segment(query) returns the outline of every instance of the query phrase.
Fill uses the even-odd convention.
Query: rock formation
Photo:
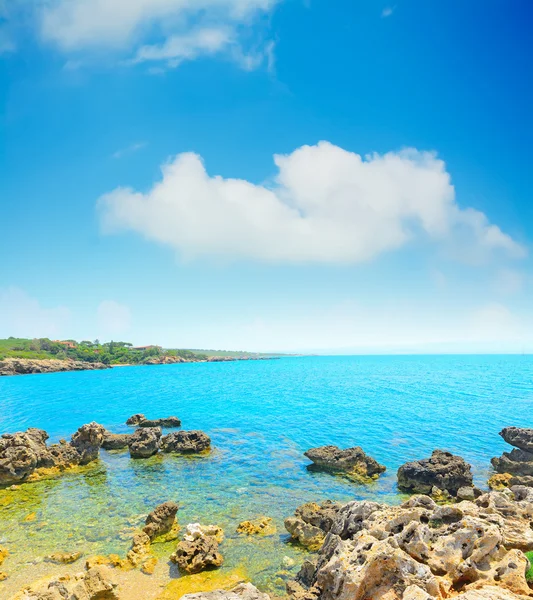
[[[97,363],[69,360],[43,359],[5,358],[0,361],[0,376],[50,373],[55,372],[107,369],[111,367],[102,363]]]
[[[155,538],[169,533],[175,525],[176,521],[176,516],[179,507],[175,502],[169,501],[156,507],[146,518],[145,525],[143,532],[147,534],[152,542]]]
[[[128,447],[131,436],[131,434],[116,434],[106,431],[103,438],[102,448],[106,450],[114,450],[123,449]]]
[[[201,431],[181,431],[171,433],[163,437],[161,445],[161,450],[166,453],[189,454],[197,454],[208,451],[210,448],[211,441],[208,435]]]
[[[161,439],[161,428],[142,428],[137,430],[131,435],[128,446],[132,458],[147,458],[154,455],[159,451]]]
[[[470,465],[462,458],[440,450],[435,450],[430,458],[409,462],[399,467],[397,475],[399,488],[406,491],[423,494],[429,494],[436,491],[446,492],[452,496],[456,496],[459,489],[465,487],[473,487],[473,478]]]
[[[269,596],[266,594],[261,592],[254,586],[250,583],[242,583],[230,590],[217,590],[209,592],[202,592],[190,594],[186,594],[180,598],[182,600],[269,600]]]
[[[182,541],[178,544],[175,552],[170,556],[170,560],[178,565],[179,570],[188,574],[195,574],[210,568],[217,568],[221,566],[223,562],[223,558],[219,551],[219,544],[223,538],[223,532],[218,526],[209,526],[205,527],[196,523],[187,525],[187,532]]]
[[[524,485],[533,487],[533,429],[510,427],[506,427],[499,433],[505,441],[515,447],[511,452],[504,452],[502,456],[493,458],[491,462],[496,472],[502,475],[507,475],[508,485]],[[495,478],[491,479],[491,487],[505,484],[503,478]]]
[[[71,442],[71,446],[76,449],[80,456],[80,464],[87,464],[98,458],[99,450],[102,445],[104,439],[105,429],[103,426],[93,422],[82,426],[78,430],[72,437]]]
[[[330,530],[340,508],[341,504],[329,501],[325,501],[319,504],[313,502],[304,504],[296,509],[294,517],[288,517],[285,521],[285,527],[293,539],[297,540],[301,545],[311,550],[317,550],[322,544],[326,535]]]
[[[181,426],[181,422],[180,419],[174,416],[163,418],[151,420],[147,419],[144,414],[136,414],[129,418],[125,423],[130,426],[147,427],[177,428]]]
[[[455,597],[467,600],[523,598],[533,594],[526,581],[525,574],[528,562],[522,551],[533,548],[533,532],[529,526],[533,510],[533,490],[518,486],[509,491],[485,493],[473,502],[465,501],[453,505],[439,506],[428,496],[414,496],[400,506],[390,507],[367,501],[353,501],[339,509],[316,559],[305,563],[296,579],[288,584],[289,593],[300,600],[428,600]]]
[[[321,447],[313,448],[303,454],[315,464],[318,468],[335,472],[342,472],[354,480],[362,482],[367,482],[377,478],[382,473],[386,470],[385,466],[379,464],[376,460],[369,456],[359,447],[355,447],[342,450],[335,446],[330,445]]]
[[[241,522],[236,529],[237,533],[243,533],[249,535],[272,535],[276,533],[276,528],[272,518],[264,516],[254,519]]]

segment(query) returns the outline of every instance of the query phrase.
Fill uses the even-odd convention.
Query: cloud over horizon
[[[456,201],[454,188],[444,162],[433,153],[410,149],[363,157],[327,142],[321,142],[314,146],[303,146],[288,155],[275,155],[274,160],[278,172],[271,185],[258,185],[248,181],[208,175],[200,156],[193,153],[181,153],[162,167],[162,178],[146,194],[127,188],[118,188],[101,197],[98,202],[102,227],[106,233],[129,229],[152,241],[170,246],[186,258],[210,256],[278,263],[360,263],[420,240],[441,245],[464,262],[481,263],[498,253],[509,258],[523,258],[527,250],[474,208],[461,208]]]

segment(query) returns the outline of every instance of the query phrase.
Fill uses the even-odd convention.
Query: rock
[[[70,445],[77,450],[80,456],[80,464],[85,465],[97,459],[99,455],[99,450],[102,445],[104,439],[105,429],[103,426],[93,422],[82,426],[77,431],[72,437]]]
[[[505,589],[492,586],[485,586],[484,588],[469,591],[463,594],[456,596],[457,600],[530,600],[530,596],[520,595],[515,594]]]
[[[210,448],[211,441],[208,435],[201,431],[179,431],[167,435],[163,437],[161,447],[162,451],[166,453],[191,454],[198,454],[208,451]]]
[[[71,564],[79,560],[81,556],[81,552],[74,552],[70,553],[56,553],[49,555],[45,559],[45,561],[57,564]]]
[[[148,575],[152,575],[154,573],[156,566],[158,562],[158,559],[154,557],[150,557],[143,563],[141,568],[141,572]]]
[[[254,586],[250,583],[242,583],[230,590],[217,590],[209,592],[202,592],[190,594],[186,594],[181,597],[181,600],[269,600],[269,596],[266,594],[261,592]]]
[[[44,359],[4,358],[0,362],[0,376],[33,374],[70,371],[93,370],[99,370],[111,368],[103,363],[93,363],[81,361],[68,360]]]
[[[103,438],[102,448],[106,450],[115,450],[127,448],[132,434],[116,434],[106,431]]]
[[[533,476],[533,454],[520,449],[514,449],[510,452],[504,452],[502,456],[491,459],[491,462],[497,473],[509,473],[518,476]]]
[[[533,429],[513,427],[506,427],[498,434],[509,444],[524,451],[533,453]]]
[[[101,565],[91,568],[85,575],[83,579],[75,587],[69,600],[118,600],[117,585],[114,580],[112,572],[109,567]]]
[[[175,502],[169,501],[158,506],[150,513],[146,519],[143,532],[147,534],[151,541],[156,537],[161,536],[170,532],[174,525],[177,512],[179,507]]]
[[[9,554],[8,550],[5,548],[1,546],[0,547],[0,565],[1,565]]]
[[[301,545],[313,551],[319,549],[323,544],[325,537],[324,532],[319,528],[304,522],[304,521],[296,517],[288,517],[284,523],[285,527],[293,539],[297,540]]]
[[[157,453],[159,450],[161,438],[161,428],[145,428],[136,430],[131,436],[128,445],[131,457],[134,458],[147,458]]]
[[[8,577],[8,575],[4,572],[0,572],[0,581],[5,581]]]
[[[127,554],[127,559],[134,567],[138,566],[146,560],[149,556],[151,545],[151,541],[148,535],[144,532],[140,532],[135,534],[132,541],[132,545]]]
[[[488,481],[488,486],[493,490],[501,491],[506,488],[510,487],[513,477],[510,473],[506,473],[500,474],[498,473],[491,476]]]
[[[339,509],[315,561],[308,564],[288,586],[288,591],[295,599],[306,600],[417,600],[444,599],[452,596],[469,600],[500,598],[504,600],[530,596],[531,591],[524,576],[528,562],[522,551],[533,547],[533,533],[528,525],[533,514],[533,490],[518,486],[510,490],[484,494],[473,501],[463,501],[455,505],[439,506],[429,496],[414,496],[400,506],[391,507],[368,501],[351,502]],[[491,588],[485,586],[494,586],[493,594],[475,595]]]
[[[218,549],[220,540],[222,535],[222,530],[215,526],[202,527],[198,524],[191,524],[187,526],[187,532],[182,541],[178,544],[175,552],[170,556],[170,560],[178,565],[180,571],[190,574],[195,574],[210,568],[217,568],[221,566],[223,562],[223,558]]]
[[[181,422],[180,419],[174,416],[163,418],[151,420],[147,419],[144,414],[136,414],[129,418],[125,423],[130,426],[149,427],[176,428],[181,426]]]
[[[307,503],[297,508],[295,512],[295,516],[287,518],[284,523],[287,530],[293,539],[297,540],[301,545],[306,547],[311,550],[317,550],[322,544],[326,535],[330,530],[341,506],[340,504],[329,501],[325,501],[320,504],[314,503]]]
[[[473,478],[470,465],[462,458],[440,450],[435,450],[430,458],[407,463],[400,467],[397,474],[399,488],[405,491],[426,494],[430,493],[433,487],[437,487],[439,490],[446,491],[453,496],[456,496],[459,489],[465,487],[472,487]]]
[[[475,497],[475,492],[473,487],[461,487],[457,492],[457,498],[461,500],[474,501],[476,496]]]
[[[369,456],[359,447],[355,447],[342,450],[335,446],[325,446],[310,449],[303,454],[312,461],[316,467],[335,472],[343,472],[350,476],[355,480],[366,482],[370,480],[375,479],[386,470],[385,466],[379,464],[376,460]]]
[[[42,430],[31,428],[24,432],[19,432],[11,434],[7,433],[0,436],[0,485],[7,485],[24,481],[32,474],[39,465],[43,455],[47,455],[46,441],[48,438],[48,434]]]
[[[262,516],[255,519],[241,522],[237,528],[237,533],[243,533],[249,535],[272,535],[276,533],[276,528],[271,517]]]

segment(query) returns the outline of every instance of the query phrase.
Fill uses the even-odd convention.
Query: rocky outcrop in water
[[[375,479],[386,470],[385,466],[379,464],[376,460],[369,456],[359,447],[355,447],[342,450],[335,446],[331,445],[322,447],[312,448],[303,454],[311,460],[316,468],[336,472],[340,472],[345,474],[356,481],[365,482]]]
[[[116,434],[106,431],[103,438],[102,448],[106,450],[117,450],[127,448],[129,444],[132,434]]]
[[[329,501],[325,501],[320,504],[312,502],[304,504],[296,509],[294,517],[288,517],[285,521],[285,527],[293,539],[298,541],[301,545],[311,550],[317,550],[322,544],[325,538],[326,534],[330,531],[338,512],[343,505]]]
[[[269,596],[266,594],[261,592],[254,586],[250,583],[242,583],[230,590],[217,590],[209,592],[203,592],[188,594],[181,597],[181,600],[269,600]]]
[[[162,433],[160,428],[142,428],[137,430],[131,435],[128,446],[130,454],[132,458],[147,458],[154,455],[159,451]]]
[[[236,532],[248,535],[264,535],[266,536],[276,534],[276,527],[272,518],[264,516],[255,519],[243,521],[238,526]]]
[[[99,454],[99,450],[104,440],[104,435],[106,431],[104,427],[92,421],[91,423],[84,425],[78,429],[71,439],[71,446],[80,454],[80,464],[84,465],[97,459]]]
[[[155,538],[169,533],[175,525],[176,521],[176,517],[179,507],[175,502],[169,501],[156,507],[146,518],[145,525],[143,532],[147,534],[152,542]]]
[[[473,478],[470,465],[462,458],[441,450],[435,450],[430,458],[409,462],[400,467],[397,474],[398,486],[402,490],[415,493],[427,494],[443,491],[452,496],[457,496],[458,489],[473,486]]]
[[[506,427],[500,433],[501,437],[508,443],[516,447],[510,452],[506,452],[500,457],[493,458],[491,462],[497,474],[503,475],[506,477],[508,485],[525,485],[533,488],[533,429],[510,427]],[[494,482],[504,484],[503,478],[492,477],[489,483],[492,487],[497,487]]]
[[[156,419],[152,420],[148,419],[142,414],[136,414],[129,418],[125,423],[130,426],[147,427],[177,428],[181,426],[181,421],[177,417],[173,416],[165,418]]]
[[[193,574],[201,572],[207,569],[220,567],[223,562],[223,557],[219,551],[219,545],[223,538],[223,532],[218,526],[202,526],[196,523],[187,526],[187,531],[183,539],[177,546],[176,550],[170,557],[171,562],[175,562],[182,573]]]
[[[68,360],[44,359],[6,358],[0,361],[0,376],[52,373],[53,372],[78,371],[89,370],[100,370],[110,368],[109,366],[98,362],[93,363],[80,361]]]
[[[210,449],[211,441],[208,435],[201,431],[181,431],[171,433],[163,437],[161,445],[161,450],[166,453],[189,454],[198,454],[206,452]]]
[[[428,496],[414,496],[400,506],[393,507],[367,501],[351,502],[340,508],[315,560],[306,562],[295,580],[288,584],[289,594],[301,600],[427,600],[454,597],[470,600],[504,598],[529,597],[533,594],[526,581],[525,574],[528,563],[523,551],[533,548],[533,532],[529,526],[533,511],[533,490],[520,486],[504,492],[492,492],[482,495],[473,502],[465,501],[453,505],[439,506]],[[499,591],[493,596],[490,585]]]

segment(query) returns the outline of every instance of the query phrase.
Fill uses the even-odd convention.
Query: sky
[[[531,182],[533,106],[533,4],[528,0],[213,0],[0,0],[0,336],[119,340],[170,347],[286,352],[347,353],[533,353],[533,203]]]

